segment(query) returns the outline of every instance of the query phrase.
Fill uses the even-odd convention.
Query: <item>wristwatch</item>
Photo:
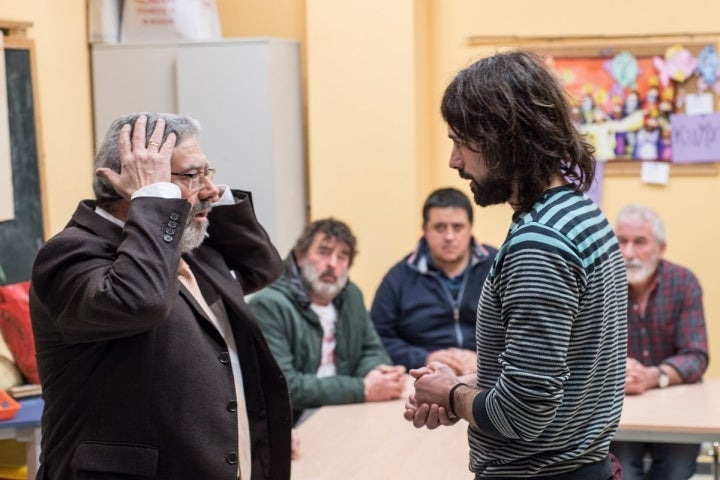
[[[668,387],[670,383],[670,379],[667,373],[660,367],[658,367],[659,372],[658,379],[658,387],[662,389]]]

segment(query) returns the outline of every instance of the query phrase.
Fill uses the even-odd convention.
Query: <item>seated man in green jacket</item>
[[[389,366],[390,360],[381,343],[368,314],[360,289],[348,279],[348,272],[356,253],[356,240],[346,223],[330,218],[316,221],[306,227],[285,262],[284,272],[280,279],[251,298],[249,304],[256,316],[268,343],[287,380],[296,424],[304,410],[327,405],[396,399],[401,395],[405,384],[405,369],[401,366]]]

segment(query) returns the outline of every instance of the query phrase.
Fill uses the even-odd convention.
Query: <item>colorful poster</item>
[[[595,150],[595,157],[599,162],[619,159],[661,161],[671,162],[672,139],[669,119],[684,97],[676,94],[676,85],[672,83],[663,84],[658,69],[658,57],[648,56],[636,57],[628,51],[622,51],[611,57],[572,57],[546,58],[548,65],[555,72],[571,98],[572,116],[580,131],[585,134]]]
[[[564,86],[572,98],[579,103],[588,93],[592,94],[594,101],[610,112],[613,104],[613,95],[621,95],[626,96],[631,91],[636,91],[640,98],[645,98],[648,89],[650,78],[656,74],[653,65],[652,57],[644,57],[636,58],[638,70],[633,82],[634,88],[629,87],[619,91],[611,74],[610,65],[611,59],[598,57],[577,58],[567,57],[555,57],[552,61],[552,67],[558,74]],[[620,97],[620,102],[626,99]]]

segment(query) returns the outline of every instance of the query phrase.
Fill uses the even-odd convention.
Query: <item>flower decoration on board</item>
[[[618,105],[622,106],[625,100],[625,90],[622,86],[615,82],[610,88],[608,92],[607,97],[609,101],[610,107],[611,111],[613,106]]]
[[[679,83],[683,83],[695,72],[697,65],[697,60],[692,53],[681,45],[677,44],[670,47],[666,50],[664,59],[657,56],[653,58],[653,63],[657,71],[660,82],[663,87],[668,87],[671,79]]]
[[[605,66],[606,69],[618,85],[619,85],[623,88],[631,88],[635,87],[636,80],[640,73],[639,65],[636,57],[627,51],[622,51],[609,60]]]
[[[697,86],[698,92],[701,93],[708,89],[712,89],[716,94],[720,95],[720,83],[718,79],[720,76],[720,58],[715,48],[712,44],[707,44],[699,54],[697,60],[697,71],[699,75]]]

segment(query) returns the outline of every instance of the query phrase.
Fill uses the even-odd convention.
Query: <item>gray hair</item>
[[[666,245],[666,235],[664,223],[661,217],[656,212],[649,208],[644,206],[631,204],[622,208],[619,213],[616,220],[616,226],[625,222],[632,223],[638,220],[649,223],[651,224],[654,238],[661,245]]]
[[[121,166],[119,143],[119,133],[124,125],[129,124],[133,127],[137,119],[144,114],[147,118],[146,135],[146,141],[149,139],[155,127],[156,122],[160,119],[165,120],[165,128],[163,134],[162,143],[166,140],[169,133],[175,133],[177,146],[187,139],[199,135],[201,128],[198,121],[188,116],[175,114],[160,113],[137,112],[122,116],[115,120],[110,127],[95,157],[95,168],[105,167],[120,174]],[[99,206],[106,206],[122,198],[115,190],[112,185],[95,174],[93,181],[93,190]]]

